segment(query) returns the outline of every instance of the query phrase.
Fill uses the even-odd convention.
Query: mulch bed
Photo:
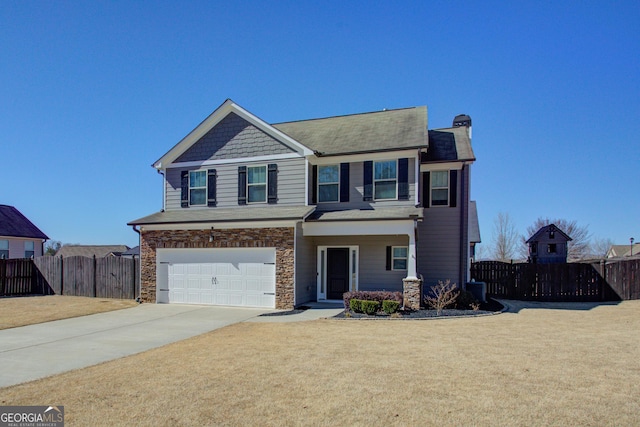
[[[491,314],[502,311],[504,307],[496,301],[489,299],[488,303],[482,303],[479,310],[470,310],[448,309],[443,310],[438,316],[437,310],[424,309],[413,311],[399,311],[397,315],[388,315],[383,312],[372,315],[351,312],[350,310],[348,315],[346,310],[333,318],[349,319],[386,319],[390,318],[413,319],[456,317],[474,316]]]

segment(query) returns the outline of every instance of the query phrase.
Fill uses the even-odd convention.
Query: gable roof
[[[308,147],[320,156],[326,156],[364,153],[376,151],[386,151],[426,147],[427,143],[427,107],[416,107],[349,115],[281,123],[272,126]]]
[[[46,235],[19,211],[15,207],[7,205],[0,205],[0,236],[34,238],[46,240],[50,238]]]
[[[527,243],[534,242],[538,240],[543,234],[548,233],[552,228],[554,232],[558,233],[568,241],[574,240],[565,233],[554,224],[549,224],[542,227],[532,236],[525,242]]]
[[[176,160],[229,115],[233,113],[268,135],[302,155],[308,155],[312,154],[311,150],[289,136],[283,133],[241,107],[229,98],[193,130],[152,165],[157,169],[163,169]]]
[[[102,258],[112,254],[118,256],[123,252],[128,251],[129,247],[125,245],[78,245],[68,244],[61,247],[56,254],[56,256],[70,257],[73,256],[80,256]]]

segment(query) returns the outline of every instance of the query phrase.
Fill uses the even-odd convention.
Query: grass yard
[[[241,323],[168,346],[104,364],[0,390],[0,405],[64,405],[67,425],[243,425],[394,425],[411,426],[434,425],[559,425],[603,426],[640,425],[640,301],[630,301],[615,305],[603,305],[590,310],[527,309],[488,317],[413,321],[324,320],[294,323]]]
[[[0,298],[0,329],[5,329],[63,319],[116,310],[135,306],[138,304],[133,300],[129,300],[67,296],[51,295],[49,296],[28,296],[22,297]]]

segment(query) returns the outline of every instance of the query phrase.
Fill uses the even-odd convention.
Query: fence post
[[[60,295],[64,295],[64,261],[63,256],[60,256]]]
[[[94,253],[93,258],[93,298],[97,297],[97,265],[96,256]]]

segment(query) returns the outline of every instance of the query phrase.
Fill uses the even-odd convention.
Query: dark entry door
[[[349,291],[349,248],[327,248],[327,299],[340,300],[342,299],[343,293]]]

